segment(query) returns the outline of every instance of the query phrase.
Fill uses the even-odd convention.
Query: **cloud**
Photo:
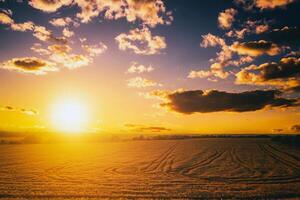
[[[226,33],[226,36],[229,37],[234,37],[238,39],[244,39],[245,35],[252,33],[259,34],[260,34],[264,33],[268,31],[270,27],[269,26],[265,20],[254,20],[256,21],[251,20],[247,20],[245,23],[241,24],[241,28],[239,30],[235,29],[233,29]]]
[[[163,1],[161,0],[148,0],[144,1],[138,0],[127,0],[128,5],[128,9],[124,12],[127,13],[126,17],[129,22],[133,22],[139,19],[145,24],[152,26],[150,27],[154,27],[158,24],[169,24],[171,23],[173,19],[171,15],[171,12],[167,12]]]
[[[282,58],[279,63],[273,62],[269,63],[265,63],[258,66],[252,65],[243,69],[236,74],[236,79],[235,84],[259,85],[263,86],[268,85],[281,87],[285,89],[290,89],[300,86],[299,76],[300,78],[300,58],[290,57],[286,58]]]
[[[40,55],[49,55],[50,53],[50,51],[42,47],[42,44],[38,43],[34,43],[34,44],[30,49],[35,52],[39,54]]]
[[[281,93],[277,90],[261,90],[249,91],[238,93],[230,93],[222,91],[212,90],[208,91],[196,90],[192,90],[190,91],[183,91],[167,92],[162,96],[165,98],[165,102],[160,104],[161,106],[180,113],[187,114],[199,113],[222,112],[246,112],[255,111],[263,109],[267,107],[272,108],[274,107],[283,108],[298,106],[300,101],[297,99],[288,99],[280,97]],[[158,93],[156,94],[160,95],[163,93]]]
[[[30,49],[41,55],[45,55],[49,56],[48,58],[58,66],[62,66],[67,68],[70,69],[74,69],[86,66],[93,62],[92,55],[88,56],[80,54],[74,54],[72,53],[72,49],[69,45],[65,44],[58,44],[50,45],[46,48],[43,48],[41,44],[37,43],[35,43]]]
[[[27,115],[37,115],[38,113],[36,110],[32,109],[24,109],[24,108],[20,110],[21,112]]]
[[[147,68],[145,65],[139,64],[136,62],[132,62],[130,67],[128,68],[127,73],[137,73],[139,74],[147,72],[152,72],[154,69],[150,64]]]
[[[75,33],[67,28],[64,28],[62,34],[63,32],[63,36],[67,38],[74,36]]]
[[[21,23],[17,23],[11,18],[12,14],[12,12],[7,10],[0,10],[0,24],[9,25],[12,30],[17,31],[25,32],[26,31],[33,30],[34,26],[34,23],[30,21],[25,22]]]
[[[30,21],[25,22],[21,23],[17,23],[11,18],[12,12],[10,11],[5,11],[4,13],[3,9],[1,12],[0,10],[0,23],[2,24],[9,25],[10,29],[14,31],[26,32],[27,31],[33,31],[33,36],[40,40],[44,42],[47,41],[62,43],[66,43],[67,41],[65,38],[61,37],[59,38],[54,36],[51,31],[45,28],[47,27],[37,25]],[[67,35],[67,36],[73,33],[69,32],[65,34]]]
[[[210,76],[212,76],[212,72],[210,71],[206,71],[202,70],[198,71],[193,70],[189,73],[188,78],[193,78],[191,79],[198,78],[206,78]]]
[[[278,44],[283,44],[298,47],[300,43],[300,39],[299,37],[300,33],[300,29],[297,27],[288,27],[286,26],[280,29],[275,29],[270,32],[266,33],[264,36],[269,40],[274,42]]]
[[[300,131],[300,125],[293,125],[291,128],[292,131],[299,133]]]
[[[103,14],[106,19],[114,20],[122,18],[126,18],[127,22],[134,22],[140,20],[144,24],[149,26],[154,27],[159,24],[170,24],[173,19],[171,12],[167,12],[163,0],[148,0],[144,1],[138,0],[124,0],[120,1],[112,0],[101,0],[93,1],[79,0],[75,0],[75,2],[78,6],[80,8],[80,12],[75,15],[80,19],[82,23],[87,23],[93,18]]]
[[[65,44],[68,42],[66,38],[64,37],[55,37],[52,32],[53,31],[48,30],[47,28],[43,26],[35,25],[33,31],[33,36],[37,38],[39,40],[43,42],[49,42]]]
[[[86,52],[91,56],[93,57],[104,53],[108,48],[104,43],[100,42],[99,44],[91,45],[89,45],[85,44],[81,45],[82,49]]]
[[[62,18],[57,18],[50,20],[50,24],[57,27],[63,27],[68,26],[72,24],[77,27],[78,25],[79,27],[79,23],[73,20],[69,17],[66,17]]]
[[[171,131],[171,129],[165,127],[159,126],[151,126],[136,124],[125,124],[124,126],[132,131],[141,132],[162,132]]]
[[[226,9],[225,11],[219,13],[218,19],[219,25],[219,27],[223,29],[227,29],[231,28],[232,24],[234,21],[235,20],[234,17],[237,13],[237,11],[235,9],[231,8],[230,9]]]
[[[225,34],[227,35],[225,36],[231,37],[235,37],[239,39],[243,39],[246,33],[250,32],[250,29],[246,28],[244,28],[240,30],[231,30]]]
[[[166,48],[167,46],[166,41],[165,43],[165,38],[161,36],[152,36],[152,34],[148,28],[144,27],[145,28],[139,29],[137,28],[129,31],[129,34],[121,33],[123,34],[118,35],[115,39],[118,43],[119,49],[124,51],[128,49],[133,50],[134,53],[142,55],[150,55],[159,54],[161,50]]]
[[[84,55],[79,54],[75,54],[71,53],[72,49],[69,45],[63,44],[56,44],[54,45],[48,46],[48,50],[52,53],[49,54],[49,59],[52,61],[69,69],[74,69],[82,67],[89,65],[92,61],[93,60],[89,57]]]
[[[43,75],[53,71],[58,71],[58,69],[56,66],[56,64],[45,60],[34,57],[24,57],[20,58],[14,58],[10,60],[3,62],[0,64],[0,68],[12,71],[14,71],[31,74],[39,75]]]
[[[78,54],[71,54],[61,53],[63,54],[56,53],[58,54],[53,54],[49,57],[50,59],[58,64],[60,64],[65,67],[69,69],[74,69],[83,67],[89,65],[92,61],[90,58],[84,55]]]
[[[283,7],[295,1],[296,0],[255,0],[255,6],[262,9],[273,9],[279,7]]]
[[[251,10],[255,7],[262,9],[271,9],[280,8],[284,7],[289,4],[295,2],[295,0],[236,0],[234,1],[237,5],[241,5],[246,10]]]
[[[213,59],[209,59],[212,63],[209,71],[199,70],[201,71],[194,71],[196,70],[191,71],[188,77],[191,78],[204,78],[211,77],[208,79],[214,81],[217,79],[212,79],[211,76],[223,79],[227,78],[230,74],[224,70],[224,68],[230,65],[234,66],[238,66],[248,62],[251,62],[253,59],[249,56],[241,56],[237,59],[233,59],[233,56],[234,52],[231,47],[227,45],[224,39],[209,33],[210,34],[204,35],[202,35],[203,40],[202,41],[200,45],[200,46],[205,48],[210,47],[214,47],[218,46],[222,49],[220,51],[216,53],[217,57]]]
[[[38,115],[38,111],[37,111],[34,109],[17,108],[10,106],[0,106],[0,110],[2,111],[6,111],[17,112],[28,115]]]
[[[255,57],[258,56],[265,54],[272,56],[276,55],[280,53],[280,49],[276,44],[262,40],[258,41],[253,41],[241,43],[235,41],[231,47],[231,49],[241,55],[247,55]]]
[[[0,12],[0,23],[3,24],[9,25],[13,23],[14,23],[14,21],[11,17],[10,13],[9,12],[5,12],[4,11]]]
[[[134,77],[136,78],[129,79],[128,82],[127,86],[133,88],[142,88],[158,86],[162,86],[162,85],[156,82],[155,81],[140,77]]]
[[[30,21],[26,21],[28,22],[20,23],[12,23],[11,25],[11,29],[15,31],[22,31],[20,32],[32,31],[34,28],[34,23]]]
[[[72,0],[29,0],[29,5],[35,8],[45,12],[54,12],[56,11],[63,6],[66,6],[71,4],[72,2]]]
[[[52,53],[55,54],[65,54],[71,52],[72,48],[68,45],[64,44],[63,45],[61,44],[56,44],[48,46],[48,50]]]
[[[200,46],[205,48],[210,47],[214,47],[219,46],[221,47],[221,51],[217,52],[217,57],[214,59],[209,60],[212,62],[214,63],[210,66],[211,70],[210,69],[211,74],[209,75],[212,75],[216,77],[224,79],[228,77],[229,74],[222,69],[228,64],[228,63],[232,58],[232,51],[226,43],[225,40],[219,37],[209,33],[210,34],[204,35],[202,35],[203,40],[202,41],[200,45]],[[203,71],[202,74],[208,74],[208,72]]]
[[[285,129],[276,128],[271,130],[273,131],[271,132],[278,133],[285,131],[283,130]]]
[[[64,6],[78,5],[80,11],[76,13],[76,17],[79,18],[82,23],[87,23],[92,20],[92,19],[101,15],[106,19],[114,20],[124,18],[129,22],[134,22],[140,20],[144,24],[149,26],[154,27],[159,24],[170,24],[173,20],[172,13],[167,11],[164,2],[161,0],[94,0],[53,0],[30,0],[28,4],[35,8],[45,12],[54,12]]]
[[[265,32],[269,30],[269,25],[265,24],[261,25],[256,26],[255,31],[257,34],[260,34]]]

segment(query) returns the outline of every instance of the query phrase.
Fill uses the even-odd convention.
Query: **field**
[[[300,150],[294,147],[276,143],[267,138],[202,138],[198,139],[172,140],[132,141],[123,142],[56,144],[38,144],[0,145],[0,198],[88,198],[172,198],[281,198],[300,198]]]

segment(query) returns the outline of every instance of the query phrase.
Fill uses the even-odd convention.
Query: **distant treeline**
[[[270,135],[247,134],[208,134],[202,135],[204,134],[198,135],[181,134],[179,135],[154,135],[156,136],[150,135],[140,135],[136,137],[133,137],[133,140],[179,140],[186,139],[205,138],[269,138],[272,136]]]
[[[100,142],[117,142],[134,141],[157,140],[181,140],[201,138],[268,138],[275,142],[279,142],[283,144],[293,145],[296,146],[300,146],[300,135],[288,135],[280,134],[282,135],[266,134],[200,134],[170,134],[166,135],[162,134],[155,135],[145,134],[135,135],[113,134],[108,134],[94,133],[78,135],[68,135],[60,133],[17,133],[1,132],[0,130],[0,144],[29,144],[52,143],[79,142],[95,143]]]
[[[290,145],[298,147],[300,147],[300,135],[278,135],[276,136],[272,136],[272,141],[277,142],[284,144]]]

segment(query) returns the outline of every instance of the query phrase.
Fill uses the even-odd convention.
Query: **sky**
[[[112,133],[186,133],[190,134],[231,133],[292,133],[300,131],[299,93],[300,83],[300,34],[298,14],[300,7],[299,0],[213,0],[209,1],[189,0],[34,0],[25,1],[1,0],[0,8],[0,131],[62,131],[63,127],[74,127],[83,132]]]

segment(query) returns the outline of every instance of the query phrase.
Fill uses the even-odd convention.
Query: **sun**
[[[68,133],[77,133],[81,132],[85,130],[87,125],[89,116],[88,114],[88,110],[86,104],[83,103],[76,99],[66,99],[64,100],[59,102],[55,104],[52,108],[52,121],[53,125],[56,130],[61,131]]]

